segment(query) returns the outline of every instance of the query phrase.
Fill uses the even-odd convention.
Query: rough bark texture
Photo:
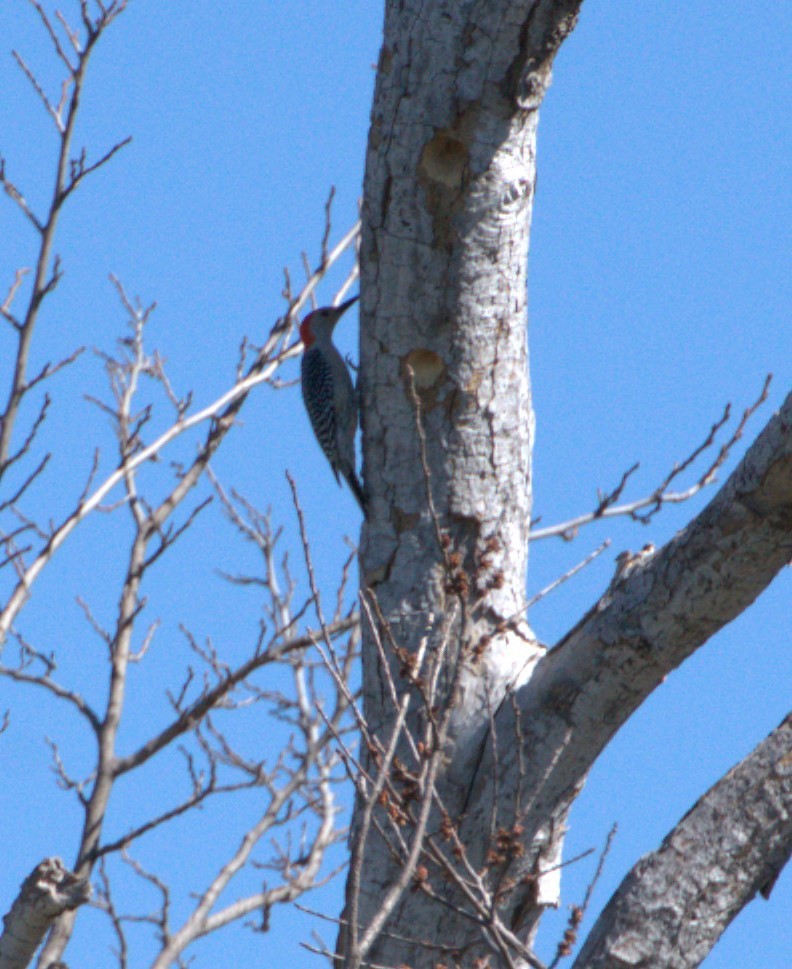
[[[414,381],[426,436],[431,490],[440,521],[472,582],[467,597],[472,605],[489,586],[486,604],[465,629],[468,646],[485,638],[489,645],[475,665],[464,664],[448,741],[448,762],[439,787],[451,815],[460,816],[490,717],[509,685],[527,676],[541,650],[523,621],[527,559],[531,498],[531,452],[533,429],[526,339],[527,255],[535,170],[536,111],[548,84],[553,55],[574,24],[579,3],[491,2],[409,2],[388,2],[368,147],[361,256],[364,459],[370,497],[361,555],[364,587],[373,593],[398,645],[414,653],[423,637],[437,638],[451,605],[435,530],[429,513],[411,387]],[[375,734],[386,738],[395,716],[372,635],[364,644],[365,713]],[[365,926],[398,868],[380,846],[368,845],[360,903],[360,924]],[[368,956],[374,963],[419,965],[424,952],[386,942]],[[418,934],[436,918],[422,901],[408,894],[395,920],[412,924]],[[450,686],[461,642],[454,643],[444,672]],[[457,938],[478,936],[480,930],[461,920]]]
[[[737,767],[707,792],[664,841],[660,849],[641,860],[629,874],[600,917],[576,961],[574,969],[635,969],[659,965],[671,969],[689,969],[700,964],[729,923],[759,891],[766,895],[792,851],[792,719],[791,715]]]
[[[388,0],[368,148],[361,253],[362,330],[361,343],[365,473],[369,503],[361,550],[363,598],[374,617],[364,632],[364,710],[372,733],[386,746],[398,716],[392,688],[407,696],[404,656],[442,655],[440,702],[453,706],[436,791],[464,846],[470,881],[497,893],[497,924],[530,944],[542,910],[558,901],[557,869],[568,810],[595,759],[616,730],[669,672],[753,601],[788,559],[792,532],[792,398],[774,419],[710,506],[669,545],[644,561],[548,655],[524,623],[533,428],[526,341],[526,264],[535,171],[537,111],[549,81],[553,56],[575,23],[580,2],[420,0]],[[492,922],[429,864],[422,883],[403,893],[364,961],[384,966],[527,966],[534,959],[525,948],[511,958],[493,939]],[[364,846],[354,850],[346,915],[363,933],[404,871],[412,829],[409,824],[385,846],[374,823]],[[422,769],[421,759],[403,738],[396,753],[409,772]],[[416,701],[406,719],[415,738],[431,716]],[[443,842],[439,811],[428,820],[429,837]],[[465,581],[449,582],[449,557]],[[416,424],[416,395],[425,442],[424,454]],[[364,763],[374,777],[377,766],[364,748]],[[339,957],[350,951],[342,931]],[[359,803],[352,842],[362,823]],[[384,809],[378,820],[390,831]]]

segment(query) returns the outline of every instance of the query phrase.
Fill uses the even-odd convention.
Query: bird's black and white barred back
[[[337,429],[336,408],[330,405],[334,400],[334,387],[333,374],[325,355],[320,348],[313,346],[304,352],[301,363],[301,382],[304,402],[315,436],[330,464],[336,479],[340,485],[338,462]],[[306,387],[311,390],[306,393]]]
[[[338,306],[319,309],[307,315],[299,328],[304,350],[301,366],[301,380],[303,399],[314,433],[331,466],[337,481],[342,474],[365,514],[365,501],[363,491],[355,471],[355,436],[358,420],[358,397],[347,365],[332,342],[332,333],[342,314],[356,301],[356,297]]]

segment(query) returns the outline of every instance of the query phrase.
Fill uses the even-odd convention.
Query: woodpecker
[[[336,479],[340,485],[339,472],[343,476],[365,514],[365,501],[362,488],[355,471],[355,452],[354,441],[358,417],[357,396],[347,365],[332,342],[332,334],[339,319],[360,297],[354,297],[338,306],[318,309],[307,315],[300,325],[300,334],[304,347],[301,365],[301,380],[303,400],[315,435],[330,464]]]

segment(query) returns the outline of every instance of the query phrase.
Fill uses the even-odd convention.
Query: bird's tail
[[[366,515],[366,502],[363,489],[357,476],[353,468],[346,471],[341,471],[359,505],[364,515]]]

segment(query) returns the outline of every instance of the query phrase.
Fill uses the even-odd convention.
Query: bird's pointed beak
[[[352,305],[360,299],[359,295],[353,297],[339,305],[337,308],[338,316],[339,317],[345,313]]]

